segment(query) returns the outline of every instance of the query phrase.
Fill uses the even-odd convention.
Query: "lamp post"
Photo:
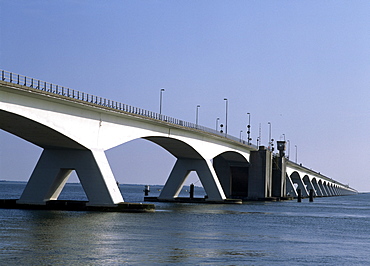
[[[216,121],[216,131],[218,131],[218,123],[220,119],[221,118],[217,118]]]
[[[240,142],[242,142],[242,134],[243,130],[240,130]]]
[[[199,111],[200,105],[197,105],[196,110],[196,126],[198,129],[198,121]]]
[[[296,153],[295,159],[295,163],[297,163],[297,145],[295,145]]]
[[[287,140],[288,145],[288,149],[287,158],[289,161],[290,149],[290,140]]]
[[[161,116],[162,112],[162,100],[163,96],[162,95],[165,90],[163,87],[160,91],[160,112],[159,112]]]
[[[248,117],[247,133],[248,141],[247,139],[247,144],[250,145],[250,139],[251,141],[250,134],[250,126],[251,128],[250,124],[250,120],[251,114],[249,113],[247,113]]]
[[[272,147],[271,146],[271,124],[272,123],[268,122],[269,128],[269,140],[268,144],[269,144],[268,148],[270,151]]]
[[[226,115],[225,124],[225,136],[227,135],[228,123],[228,99],[226,98],[223,99],[226,101],[226,105],[225,107],[226,111],[224,112],[226,112],[225,117]]]

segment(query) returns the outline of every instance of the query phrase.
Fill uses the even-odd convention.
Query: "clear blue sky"
[[[290,157],[295,162],[295,145],[298,151],[298,162],[361,191],[370,191],[370,142],[368,138],[370,126],[370,1],[246,1],[191,1],[92,1],[0,0],[0,68],[150,110],[159,112],[159,90],[164,87],[163,114],[195,123],[196,106],[200,104],[199,123],[214,129],[217,116],[225,123],[225,96],[229,101],[228,133],[238,137],[241,129],[245,133],[248,120],[247,112],[251,113],[252,143],[256,142],[260,124],[263,144],[268,143],[268,122],[272,123],[272,137],[278,140],[284,135],[291,142]],[[164,184],[175,161],[173,157],[161,148],[143,140],[137,140],[106,152],[117,180],[121,183]],[[0,130],[0,179],[27,181],[41,152],[39,148]],[[195,181],[197,176],[192,176],[187,183]]]

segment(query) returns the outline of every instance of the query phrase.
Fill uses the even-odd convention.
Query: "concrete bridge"
[[[297,189],[301,189],[303,196],[307,196],[310,189],[314,189],[316,196],[331,196],[353,194],[356,190],[304,167],[293,163],[285,158],[283,150],[284,143],[277,143],[281,150],[278,155],[265,148],[248,145],[239,139],[205,127],[149,111],[24,76],[1,70],[0,93],[0,129],[7,131],[44,149],[23,193],[18,201],[22,204],[45,204],[46,201],[57,200],[72,171],[76,172],[91,206],[111,206],[124,202],[104,151],[135,139],[142,138],[161,146],[177,158],[176,162],[159,197],[163,200],[176,199],[190,171],[196,171],[210,201],[222,202],[228,199],[237,198],[250,200],[274,197],[284,198],[289,195],[297,196]]]

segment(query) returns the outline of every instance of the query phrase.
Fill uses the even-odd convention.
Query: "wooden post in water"
[[[297,189],[298,199],[297,197],[297,202],[301,202],[302,196],[301,189]]]
[[[314,190],[312,189],[310,189],[309,196],[309,201],[312,202],[313,202],[314,194]]]
[[[194,197],[194,186],[193,182],[190,186],[190,199],[193,199]]]
[[[150,186],[149,185],[145,185],[144,190],[144,195],[147,196],[149,195],[150,190]]]

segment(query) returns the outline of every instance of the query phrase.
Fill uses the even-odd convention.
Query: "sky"
[[[270,121],[272,138],[279,140],[284,138],[290,142],[290,159],[360,191],[370,191],[370,141],[366,138],[370,129],[370,15],[370,1],[315,0],[311,1],[194,0],[178,1],[168,0],[136,1],[36,0],[0,0],[0,69],[24,75],[149,110],[159,113],[160,91],[164,87],[162,114],[195,123],[197,105],[199,105],[199,125],[216,128],[216,119],[220,117],[220,123],[225,123],[225,103],[224,98],[228,98],[228,134],[245,137],[250,112],[252,144],[256,144],[257,137],[261,134],[263,144],[267,147]],[[122,184],[164,184],[176,159],[162,148],[145,140],[135,140],[106,152],[115,177]],[[43,149],[0,130],[0,179],[27,181]],[[186,183],[196,182],[198,176],[191,174]],[[77,180],[77,176],[71,176],[70,182]]]

